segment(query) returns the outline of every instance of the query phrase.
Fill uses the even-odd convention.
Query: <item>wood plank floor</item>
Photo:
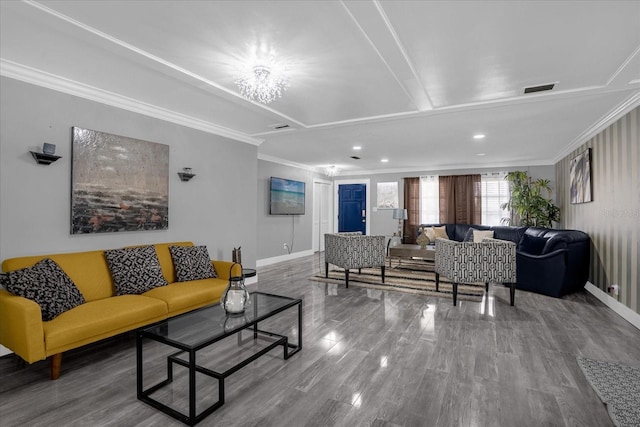
[[[585,291],[559,300],[517,290],[515,307],[509,306],[508,288],[493,285],[482,303],[462,301],[454,308],[450,299],[324,284],[306,279],[324,266],[319,254],[258,269],[259,282],[249,289],[304,298],[303,351],[285,362],[279,348],[227,378],[226,404],[198,425],[213,426],[612,426],[605,408],[582,375],[575,360],[576,355],[640,366],[640,332]],[[47,361],[20,368],[14,356],[0,358],[0,426],[173,426],[181,423],[136,400],[135,335],[130,333],[64,354],[60,380],[49,381]],[[295,312],[273,321],[271,327],[295,334]],[[239,353],[235,339],[216,349],[229,359]],[[204,388],[203,396],[215,392],[215,387]]]

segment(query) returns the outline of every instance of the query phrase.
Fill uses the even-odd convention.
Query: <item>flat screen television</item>
[[[305,215],[305,183],[298,181],[274,177],[270,177],[270,215]]]

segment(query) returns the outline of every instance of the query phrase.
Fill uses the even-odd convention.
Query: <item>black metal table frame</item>
[[[285,360],[302,350],[302,299],[293,299],[290,303],[252,321],[232,329],[221,336],[204,342],[193,348],[167,340],[160,336],[147,333],[142,329],[138,330],[136,336],[137,392],[138,399],[188,425],[193,426],[222,406],[225,402],[224,379],[278,346],[282,346]],[[196,352],[234,334],[238,333],[238,343],[242,344],[241,335],[242,330],[253,328],[253,340],[260,338],[260,334],[278,338],[277,340],[223,372],[219,372],[196,365]],[[167,356],[167,378],[161,382],[143,390],[143,348],[142,344],[144,337],[179,349],[180,350]],[[189,369],[189,415],[184,414],[154,399],[150,395],[173,381],[173,366],[174,362]],[[286,336],[267,331],[260,330],[257,325],[261,322],[297,305],[298,309],[298,344],[290,344]],[[204,374],[217,380],[219,392],[218,401],[203,410],[200,414],[196,414],[196,372]],[[177,357],[188,352],[188,361]]]

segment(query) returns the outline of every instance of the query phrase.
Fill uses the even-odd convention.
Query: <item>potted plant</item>
[[[511,217],[502,218],[501,222],[509,226],[515,219],[519,219],[519,225],[552,228],[552,222],[556,222],[560,220],[560,209],[554,204],[550,198],[552,191],[550,184],[550,180],[541,178],[534,180],[528,176],[528,172],[519,171],[509,172],[505,178],[509,183],[511,196],[509,202],[503,204],[500,208],[510,210]]]

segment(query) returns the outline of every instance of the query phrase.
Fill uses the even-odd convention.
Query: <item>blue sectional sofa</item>
[[[492,226],[461,224],[424,224],[419,227],[444,226],[448,236],[451,240],[462,241],[468,240],[471,234],[470,229],[494,231],[494,238],[511,241],[517,244],[516,259],[517,283],[515,288],[555,297],[561,297],[567,294],[581,290],[588,279],[590,259],[590,239],[586,233],[576,230],[565,230],[536,227],[526,227]]]

